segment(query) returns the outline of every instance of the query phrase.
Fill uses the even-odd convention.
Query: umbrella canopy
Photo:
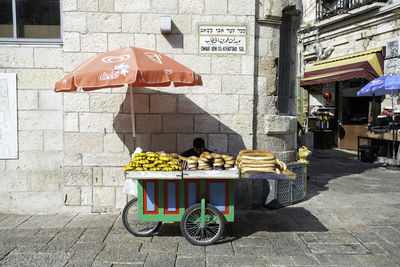
[[[136,87],[153,87],[168,86],[172,83],[176,86],[189,86],[202,85],[202,81],[201,76],[188,68],[169,57],[161,53],[155,51],[133,47],[126,47],[96,55],[91,57],[82,63],[56,83],[55,88],[55,92],[63,92],[76,91],[79,87],[86,91],[96,90],[102,88],[121,87],[127,84]]]
[[[392,153],[393,161],[395,158],[395,136],[394,113],[394,102],[393,98],[394,94],[398,94],[400,87],[400,75],[393,75],[391,76],[383,76],[375,79],[370,82],[360,90],[357,93],[358,96],[379,96],[387,94],[391,94],[392,98],[392,138],[393,136],[392,145]]]
[[[400,87],[400,75],[394,75],[392,76],[385,76],[377,78],[373,80],[366,85],[360,90],[357,93],[358,96],[379,96],[387,94],[398,94]]]

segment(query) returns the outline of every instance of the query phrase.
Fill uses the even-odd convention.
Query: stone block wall
[[[293,150],[287,133],[278,132],[271,135],[272,129],[268,128],[268,135],[264,134],[266,119],[265,115],[276,114],[276,96],[270,93],[275,91],[275,68],[272,62],[279,52],[279,27],[269,26],[257,34],[260,40],[256,42],[256,10],[259,1],[251,0],[164,0],[141,1],[137,0],[63,0],[63,45],[0,45],[0,71],[18,73],[18,126],[20,159],[16,160],[0,160],[0,212],[48,212],[69,211],[108,212],[122,209],[128,199],[122,192],[124,177],[121,167],[129,162],[131,152],[139,145],[145,150],[175,152],[180,153],[191,147],[192,140],[199,136],[205,138],[208,149],[234,155],[244,148],[269,148],[283,155],[285,149]],[[90,92],[56,93],[52,91],[56,81],[82,61],[93,55],[128,45],[157,50],[177,60],[202,75],[204,85],[200,87],[134,88],[136,138],[132,137],[129,92],[126,87],[100,90]],[[200,24],[247,25],[247,55],[198,55],[198,28]],[[164,14],[172,17],[172,34],[160,34],[159,19]],[[260,77],[255,77],[255,57],[263,63]],[[262,93],[254,84],[264,88]],[[254,115],[262,109],[262,116]]]
[[[17,74],[18,139],[19,159],[0,160],[0,212],[17,213],[50,212],[56,212],[63,207],[63,175],[62,171],[63,163],[63,99],[61,94],[55,94],[53,90],[54,82],[64,74],[62,69],[63,55],[62,48],[54,45],[38,46],[0,45],[0,72]]]

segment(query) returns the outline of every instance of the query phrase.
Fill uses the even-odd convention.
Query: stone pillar
[[[291,98],[294,98],[290,103],[289,113],[284,115],[278,114],[277,103],[278,99],[277,94],[278,63],[280,54],[280,31],[283,10],[290,8],[298,13],[301,8],[301,1],[286,1],[260,0],[256,28],[256,46],[255,57],[257,66],[255,76],[255,113],[254,126],[255,131],[253,143],[255,149],[268,149],[274,152],[283,161],[291,161],[295,160],[296,150],[296,129],[297,129],[295,109],[295,97],[296,87],[295,74],[290,84]]]

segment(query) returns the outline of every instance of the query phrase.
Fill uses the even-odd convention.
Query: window
[[[0,42],[61,42],[60,11],[60,0],[0,0]]]

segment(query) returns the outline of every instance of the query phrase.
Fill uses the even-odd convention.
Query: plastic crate
[[[274,180],[268,179],[267,181],[269,186],[268,187],[267,197],[265,203],[266,206],[274,209],[290,205],[297,202],[304,200],[306,195],[306,168],[304,163],[293,162],[287,164],[289,170],[290,170],[296,174],[296,180]]]

